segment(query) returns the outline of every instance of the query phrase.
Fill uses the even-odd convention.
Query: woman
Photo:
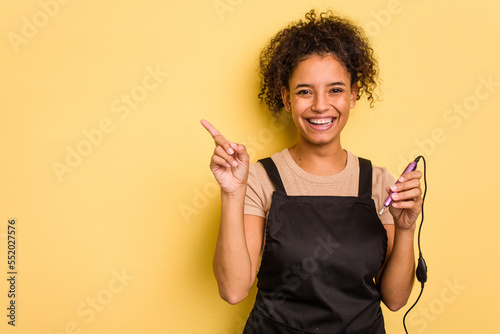
[[[391,310],[396,311],[405,305],[412,289],[415,263],[413,243],[416,220],[422,205],[419,170],[401,176],[398,185],[384,168],[376,167],[342,148],[341,133],[357,100],[365,93],[372,104],[377,78],[377,68],[371,47],[360,29],[347,20],[328,13],[317,14],[311,10],[303,20],[292,24],[278,33],[263,51],[260,58],[262,89],[259,96],[276,116],[284,109],[290,113],[298,132],[298,139],[295,145],[255,164],[249,164],[249,157],[244,146],[229,141],[207,121],[201,120],[217,144],[209,166],[221,188],[221,220],[214,261],[214,270],[221,297],[233,305],[243,300],[258,276],[258,291],[255,304],[243,333],[385,333],[380,300]],[[377,213],[391,190],[393,203],[379,218]]]

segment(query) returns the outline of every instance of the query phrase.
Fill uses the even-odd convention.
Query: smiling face
[[[327,145],[332,148],[340,149],[340,134],[348,119],[350,109],[355,105],[357,89],[355,85],[351,88],[351,80],[349,74],[341,63],[340,63],[331,55],[324,56],[315,54],[298,63],[289,81],[289,87],[282,87],[282,96],[285,107],[291,113],[299,135],[298,145]]]

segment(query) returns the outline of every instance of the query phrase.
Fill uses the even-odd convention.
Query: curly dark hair
[[[350,76],[352,85],[358,84],[357,101],[365,92],[372,108],[375,101],[374,92],[378,82],[378,65],[368,39],[360,28],[347,19],[334,15],[331,11],[323,12],[317,15],[314,9],[305,14],[305,21],[301,20],[292,23],[287,27],[276,34],[262,51],[259,60],[261,82],[259,99],[267,105],[275,117],[279,117],[284,106],[281,96],[281,86],[288,87],[289,80],[298,63],[313,54],[325,55],[330,53],[345,67]]]

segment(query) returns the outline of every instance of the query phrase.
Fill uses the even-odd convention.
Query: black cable
[[[408,310],[405,314],[403,318],[403,324],[406,334],[408,334],[405,322],[406,318],[408,314],[414,307],[418,302],[423,292],[424,286],[427,279],[427,267],[424,259],[422,255],[420,239],[421,239],[421,231],[424,219],[424,204],[427,191],[427,187],[426,162],[424,156],[418,156],[414,161],[418,163],[421,157],[424,163],[424,184],[425,188],[422,200],[421,220],[418,233],[418,244],[419,256],[418,263],[416,271],[417,280],[421,283],[421,289],[420,293],[418,297],[414,303]]]

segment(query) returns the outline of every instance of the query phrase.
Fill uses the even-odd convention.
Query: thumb
[[[389,186],[387,187],[385,188],[387,189],[385,189],[387,193],[387,194],[391,194],[392,191]]]
[[[249,161],[249,156],[246,150],[246,147],[242,144],[231,143],[233,142],[230,143],[231,146],[238,155],[238,156],[241,160],[245,162]]]

